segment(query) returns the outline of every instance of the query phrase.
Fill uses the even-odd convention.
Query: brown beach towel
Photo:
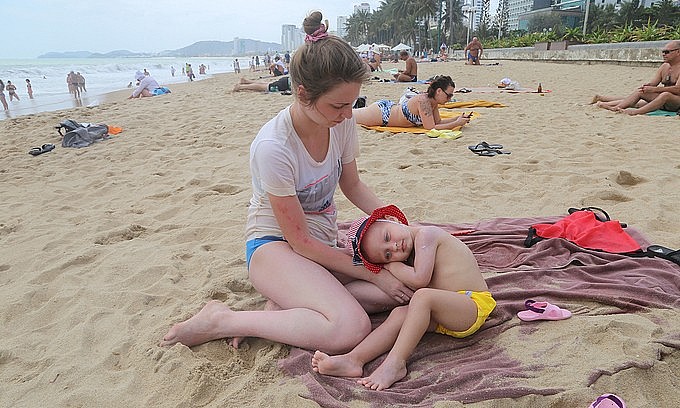
[[[408,361],[409,374],[390,388],[379,392],[366,389],[351,378],[339,378],[313,373],[310,364],[313,351],[293,348],[289,356],[278,363],[289,376],[299,376],[310,392],[303,396],[314,401],[323,407],[369,406],[374,407],[429,407],[440,401],[457,401],[468,403],[501,398],[515,398],[531,394],[553,395],[574,387],[588,388],[601,377],[634,367],[645,368],[651,367],[674,349],[680,349],[680,327],[663,321],[663,316],[653,318],[665,329],[650,340],[634,333],[642,339],[635,346],[646,352],[612,354],[607,366],[599,366],[588,358],[588,353],[596,353],[592,343],[574,338],[555,338],[554,343],[542,344],[532,341],[532,335],[550,330],[550,324],[572,325],[575,330],[616,319],[611,315],[632,314],[639,315],[651,309],[680,309],[680,266],[659,258],[633,257],[584,249],[564,239],[545,239],[526,249],[523,243],[532,224],[556,222],[560,217],[486,219],[472,224],[422,224],[439,226],[450,232],[474,230],[471,234],[459,236],[473,251],[498,306],[479,332],[465,339],[457,339],[435,334],[426,334]],[[515,314],[522,309],[525,299],[540,299],[572,309],[575,313],[570,319],[557,322],[521,322]],[[574,352],[583,354],[577,367],[569,366],[563,361],[545,358],[552,348],[574,347]],[[497,343],[500,336],[513,336],[526,347],[527,355],[519,360]],[[637,230],[628,226],[627,231],[645,249],[650,242]],[[548,380],[562,374],[564,379],[563,386],[543,386]],[[364,376],[373,371],[384,358],[381,357],[365,366]],[[615,324],[611,327],[596,328],[595,336],[608,329],[615,336],[620,327]],[[575,371],[579,382],[576,386],[568,382]],[[373,316],[374,325],[378,324],[386,315]],[[345,230],[350,224],[344,223],[340,227]],[[586,347],[575,347],[575,342]]]

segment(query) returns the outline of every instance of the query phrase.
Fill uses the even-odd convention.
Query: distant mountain
[[[94,53],[86,51],[51,52],[38,56],[38,58],[113,58],[136,57],[198,57],[221,56],[234,56],[261,55],[266,52],[281,51],[281,45],[276,43],[271,43],[248,39],[236,39],[230,42],[216,41],[200,41],[179,49],[173,50],[167,50],[157,53],[137,53],[126,50],[118,50],[105,53]]]

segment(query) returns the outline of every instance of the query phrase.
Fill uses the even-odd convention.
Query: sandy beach
[[[218,340],[192,349],[180,345],[164,349],[157,344],[171,325],[193,315],[210,299],[220,299],[236,310],[260,309],[265,301],[247,281],[243,232],[251,188],[248,161],[249,145],[261,126],[292,101],[292,96],[230,91],[241,76],[254,80],[265,73],[242,72],[171,86],[171,95],[127,101],[128,90],[111,94],[98,106],[39,113],[0,121],[1,148],[0,174],[0,407],[169,407],[318,406],[299,377],[286,375],[277,364],[291,348],[265,340],[248,339],[238,351]],[[473,108],[478,115],[456,140],[433,139],[421,134],[391,134],[359,129],[362,150],[357,162],[363,179],[387,203],[397,204],[413,222],[468,223],[500,217],[533,217],[565,215],[569,207],[595,206],[642,232],[652,243],[680,249],[680,117],[625,116],[589,105],[594,94],[626,95],[651,77],[656,68],[609,65],[587,65],[499,61],[499,65],[469,66],[456,62],[418,64],[421,80],[439,74],[451,75],[458,88],[492,88],[489,92],[456,93],[457,101],[487,100],[504,104],[506,108]],[[539,323],[530,336],[518,326],[504,332],[496,341],[514,358],[527,362],[538,358],[531,350],[541,349],[541,363],[555,367],[553,376],[528,377],[527,382],[563,390],[557,393],[478,401],[465,407],[587,407],[599,395],[610,391],[624,398],[628,407],[680,407],[679,310],[654,308],[634,313],[607,313],[607,308],[575,299],[568,304],[575,315],[567,321]],[[123,127],[124,132],[85,148],[62,148],[54,126],[65,119]],[[372,81],[361,88],[369,103],[382,98],[398,99],[407,85]],[[526,88],[542,87],[547,93],[501,93],[492,89],[504,76],[517,81]],[[467,149],[481,141],[502,144],[510,154],[481,158]],[[338,191],[339,220],[348,221],[361,215]],[[26,152],[45,143],[58,144],[53,151],[34,157]],[[645,362],[621,369],[620,361],[633,354]],[[365,407],[377,404],[350,397],[346,406]],[[557,339],[576,341],[577,347],[550,347]],[[612,372],[588,384],[594,369]],[[463,407],[462,401],[437,402],[437,407]],[[657,338],[674,338],[675,347],[659,345]],[[385,69],[403,66],[386,62]]]

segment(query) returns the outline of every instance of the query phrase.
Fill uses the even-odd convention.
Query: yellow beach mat
[[[476,100],[474,101],[449,102],[439,106],[447,109],[462,108],[485,107],[494,108],[508,107],[502,103],[483,100]]]
[[[432,131],[422,127],[406,127],[384,126],[370,126],[360,125],[367,129],[381,132],[400,133],[404,133],[425,134]],[[460,116],[464,112],[456,112],[445,110],[440,109],[440,117],[445,118],[451,118]],[[476,112],[472,112],[471,120],[482,115]],[[450,129],[453,131],[460,132],[461,127]],[[439,135],[432,137],[441,137]],[[446,138],[452,138],[451,136]]]

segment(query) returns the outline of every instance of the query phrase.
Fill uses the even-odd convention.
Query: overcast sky
[[[337,30],[337,16],[342,15],[351,16],[355,4],[369,3],[373,11],[380,5],[380,0],[351,1],[337,0],[158,0],[0,0],[0,39],[0,58],[33,58],[48,52],[80,51],[105,52],[123,49],[135,52],[156,52],[181,48],[202,40],[232,41],[236,37],[281,43],[281,24],[292,24],[300,27],[303,19],[310,11],[319,9],[329,19],[331,30]]]

